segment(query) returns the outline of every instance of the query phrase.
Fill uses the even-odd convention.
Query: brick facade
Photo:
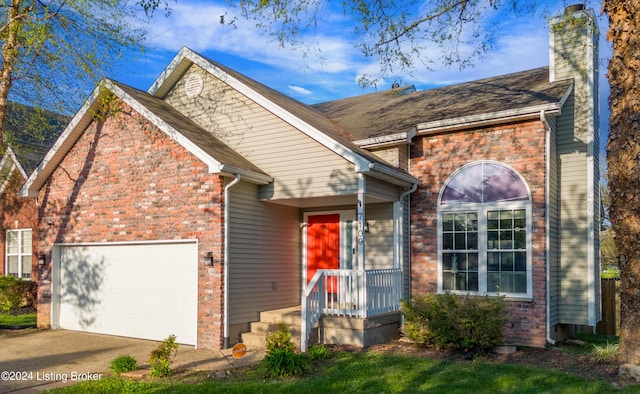
[[[410,172],[424,183],[411,195],[411,277],[413,294],[437,291],[438,254],[437,247],[437,202],[440,191],[447,179],[459,168],[469,163],[480,160],[495,160],[508,165],[518,171],[527,183],[532,196],[532,222],[533,239],[532,252],[533,298],[526,301],[509,301],[510,322],[507,328],[506,340],[529,346],[545,346],[546,337],[545,202],[545,129],[540,121],[529,121],[485,128],[415,137],[411,150]]]
[[[210,173],[207,166],[128,106],[122,103],[115,114],[93,121],[49,178],[38,196],[39,210],[38,236],[42,252],[47,254],[47,266],[39,273],[41,280],[38,299],[38,327],[48,327],[50,320],[52,244],[57,243],[117,242],[198,239],[198,332],[197,347],[215,349],[222,347],[223,279],[222,263],[206,268],[201,262],[208,251],[213,251],[216,261],[223,261],[223,196],[224,178]]]
[[[18,169],[14,169],[0,199],[0,260],[0,276],[5,275],[6,265],[6,234],[7,230],[20,229],[33,229],[33,237],[32,280],[37,280],[37,241],[36,237],[37,209],[35,200],[31,198],[19,197],[17,194],[20,188],[23,184],[24,180]]]

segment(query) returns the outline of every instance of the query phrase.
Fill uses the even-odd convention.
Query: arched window
[[[449,178],[441,190],[438,203],[438,290],[443,291],[477,294],[502,294],[518,297],[532,297],[531,258],[531,198],[526,182],[515,170],[501,163],[490,161],[478,161],[462,167]]]

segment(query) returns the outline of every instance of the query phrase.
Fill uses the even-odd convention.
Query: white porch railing
[[[399,310],[403,285],[402,280],[402,271],[398,269],[383,269],[362,271],[352,270],[318,270],[302,293],[301,351],[307,351],[309,334],[322,315],[326,315],[365,318]]]

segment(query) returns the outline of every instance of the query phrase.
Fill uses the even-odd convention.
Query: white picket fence
[[[318,270],[304,290],[302,296],[301,348],[303,352],[307,350],[309,334],[322,315],[333,316],[341,316],[359,318],[366,318],[399,310],[402,291],[402,271],[398,269],[360,270]]]

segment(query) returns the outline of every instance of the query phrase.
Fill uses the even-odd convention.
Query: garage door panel
[[[60,251],[59,274],[59,328],[156,340],[161,340],[172,334],[176,335],[179,343],[196,344],[197,316],[197,243],[155,243],[151,244],[116,244],[81,246],[62,246]]]

